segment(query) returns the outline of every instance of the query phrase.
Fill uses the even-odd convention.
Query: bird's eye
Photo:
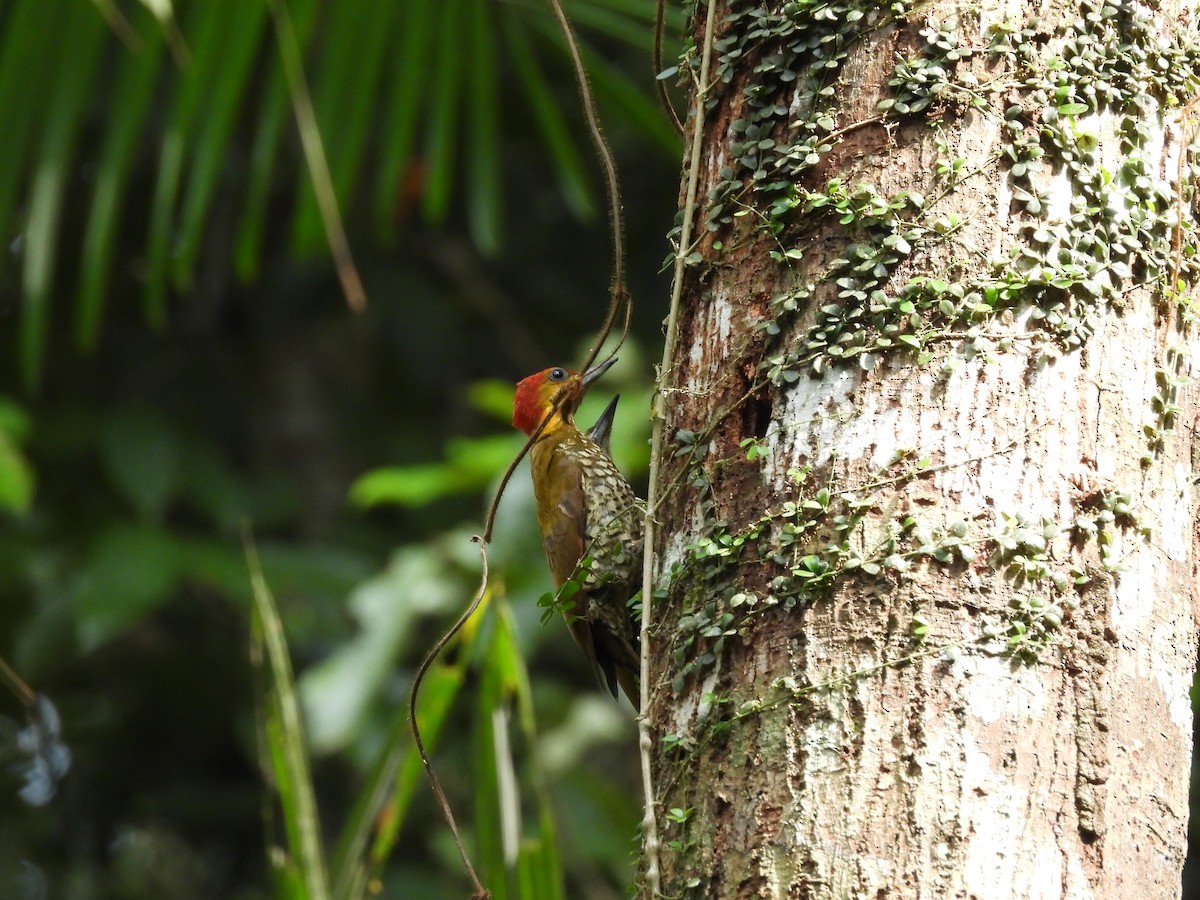
[[[567,376],[567,372],[561,368],[552,368],[547,375],[549,381],[557,382],[565,380]]]

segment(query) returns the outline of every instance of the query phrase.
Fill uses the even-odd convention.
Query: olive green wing
[[[545,551],[556,589],[573,580],[581,585],[563,604],[570,605],[565,614],[569,629],[600,683],[606,686],[616,697],[616,678],[611,665],[603,666],[597,653],[596,640],[589,614],[589,591],[583,583],[586,575],[578,566],[586,551],[587,514],[586,501],[582,491],[582,472],[579,463],[566,454],[550,455],[545,475],[547,488],[544,498],[539,498],[538,517]]]

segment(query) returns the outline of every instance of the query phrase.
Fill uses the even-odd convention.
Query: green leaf
[[[462,685],[469,661],[475,658],[475,644],[481,632],[471,624],[478,622],[479,612],[459,634],[464,645],[455,656],[456,661],[449,665],[438,665],[429,669],[417,698],[417,720],[427,752],[432,753],[438,744],[442,728],[452,704]],[[372,845],[369,858],[373,869],[378,871],[387,860],[398,838],[405,814],[410,806],[417,783],[424,778],[423,765],[415,745],[409,747],[399,765],[392,794],[388,806],[391,813],[381,826]],[[363,820],[358,827],[368,828],[367,816],[364,808]],[[352,854],[346,853],[347,865],[353,865]]]
[[[325,754],[345,747],[356,734],[370,705],[393,674],[394,661],[413,640],[420,618],[449,611],[462,593],[464,585],[438,554],[420,546],[405,548],[395,554],[384,571],[355,587],[346,604],[358,627],[357,634],[329,656],[305,672],[300,687],[314,749]]]
[[[420,507],[455,492],[457,478],[452,469],[443,463],[430,463],[398,467],[386,467],[373,470],[356,479],[350,490],[350,501],[359,507],[368,508],[379,505],[390,504],[409,507]]]
[[[364,509],[386,503],[409,507],[419,507],[448,496],[478,490],[487,485],[502,470],[520,445],[516,435],[503,434],[471,439],[450,440],[446,445],[446,462],[423,463],[375,469],[359,477],[350,487],[350,500]]]
[[[652,4],[625,4],[622,10],[620,4],[609,2],[579,2],[569,3],[569,13],[571,21],[578,31],[594,31],[648,53],[653,48],[653,27],[647,27],[653,21]],[[665,29],[665,38],[670,32]]]
[[[539,68],[536,57],[524,29],[516,20],[510,17],[505,20],[505,33],[510,49],[508,56],[516,68],[534,119],[550,154],[554,172],[569,208],[581,220],[587,221],[595,215],[596,207],[587,179],[586,169],[572,129],[568,126],[558,103],[552,95],[545,75]]]
[[[159,153],[158,173],[152,199],[146,251],[145,289],[142,295],[145,317],[152,327],[161,328],[166,324],[166,305],[169,273],[176,246],[177,229],[176,208],[182,179],[185,175],[188,152],[197,131],[208,94],[221,79],[221,63],[228,9],[221,2],[191,4],[186,29],[192,50],[190,62],[185,70],[176,76],[169,101],[170,117],[163,129]]]
[[[471,732],[472,760],[472,793],[474,801],[480,876],[491,891],[494,900],[506,900],[509,896],[507,873],[511,865],[516,862],[520,827],[520,804],[512,757],[510,715],[512,699],[509,674],[511,659],[504,644],[505,636],[501,628],[494,628],[482,662],[483,669]]]
[[[0,395],[0,433],[6,433],[14,439],[21,441],[29,437],[32,430],[32,425],[29,415],[22,406],[7,397]]]
[[[457,438],[449,440],[446,445],[446,457],[460,479],[458,486],[460,490],[471,490],[486,486],[502,472],[523,442],[524,437],[514,433],[503,433],[471,438]]]
[[[82,568],[72,597],[80,642],[85,649],[94,649],[131,626],[168,600],[176,588],[180,572],[179,548],[170,534],[156,527],[114,525],[104,532],[91,550]]]
[[[245,561],[234,545],[223,539],[213,539],[201,537],[177,537],[173,553],[177,563],[179,578],[207,586],[234,600],[249,603],[251,590],[246,579]]]
[[[45,105],[45,91],[53,84],[51,79],[31,78],[29,73],[39,71],[43,60],[56,58],[60,35],[58,24],[68,11],[63,0],[26,0],[11,6],[6,10],[0,60],[0,108],[3,112],[4,139],[0,141],[0,235],[11,236],[10,217],[23,189],[26,164],[35,130],[36,113]]]
[[[535,837],[524,838],[521,843],[517,867],[517,896],[521,898],[533,897],[555,900],[563,899],[562,871],[557,845],[557,829],[547,806],[542,806],[543,813],[539,818],[539,834]]]
[[[403,24],[408,12],[408,4],[371,3],[367,4],[341,4],[359,10],[359,28],[344,53],[328,54],[341,63],[339,73],[330,75],[331,89],[327,89],[324,77],[317,81],[318,109],[330,115],[321,117],[326,132],[337,137],[329,142],[331,175],[339,198],[347,198],[359,173],[364,167],[363,152],[367,139],[380,124],[377,98],[385,60],[394,48],[391,39],[397,24]]]
[[[340,204],[346,203],[359,172],[364,170],[363,151],[367,139],[380,120],[377,97],[386,54],[393,50],[389,41],[398,22],[404,22],[396,3],[327,3],[322,13],[320,53],[313,57],[312,81],[313,104],[320,133],[327,137],[324,142],[334,193]],[[292,245],[296,252],[306,255],[326,247],[327,237],[310,177],[301,181],[292,231]]]
[[[50,302],[64,199],[71,173],[76,141],[86,100],[90,95],[102,40],[107,33],[102,19],[91,9],[77,5],[59,20],[59,50],[54,93],[47,100],[43,141],[34,170],[25,240],[25,264],[23,273],[24,311],[21,319],[22,375],[27,388],[36,387],[40,380],[50,318]]]
[[[158,172],[151,206],[146,255],[145,285],[142,297],[143,311],[147,322],[155,329],[162,329],[166,323],[167,277],[174,225],[174,210],[179,182],[184,166],[185,140],[181,129],[176,126],[167,129],[163,135],[158,164]]]
[[[202,100],[198,100],[197,132],[190,144],[192,162],[180,212],[178,241],[173,258],[174,283],[180,289],[190,288],[209,208],[220,177],[228,165],[228,148],[233,128],[242,109],[243,99],[252,83],[248,76],[256,60],[267,18],[266,4],[261,2],[227,4],[221,22],[223,29],[218,36],[219,52],[214,54],[208,42],[198,45],[195,60],[186,73],[186,79],[205,86]]]
[[[497,631],[502,632],[507,655],[508,680],[515,696],[517,715],[523,745],[529,757],[529,779],[538,821],[538,840],[522,842],[518,864],[518,897],[536,897],[548,900],[560,900],[564,897],[563,874],[558,844],[560,830],[554,822],[554,807],[545,778],[539,749],[542,743],[538,735],[531,687],[511,606],[500,600],[494,605],[497,612]],[[525,890],[523,885],[535,885],[532,890]]]
[[[611,105],[613,114],[634,125],[664,152],[676,159],[682,151],[682,140],[656,101],[618,68],[585,44],[581,49],[585,64],[592,78],[597,99]]]
[[[366,881],[367,868],[380,868],[390,855],[417,788],[424,776],[423,766],[412,739],[407,716],[395,715],[386,741],[342,828],[332,859],[331,880],[335,900],[356,900],[364,894],[360,886]],[[417,704],[417,720],[426,749],[431,753],[438,747],[444,723],[465,679],[465,666],[460,662],[453,665],[436,665],[429,670],[421,686]],[[380,824],[368,858],[363,857],[385,803],[389,813]]]
[[[463,4],[480,0],[444,0],[441,6],[441,18],[429,97],[430,108],[425,155],[426,177],[422,208],[426,219],[433,223],[442,223],[448,212],[453,184],[453,173],[457,158],[458,129],[463,117],[458,107],[463,83],[464,67],[463,42],[460,29],[464,16]]]
[[[19,514],[25,514],[31,505],[35,483],[33,468],[22,451],[21,444],[29,435],[31,428],[30,419],[21,406],[0,395],[0,509]]]
[[[291,103],[286,79],[282,66],[273,66],[270,71],[265,90],[258,106],[256,126],[250,154],[250,168],[245,205],[235,249],[235,264],[240,277],[249,280],[257,274],[268,214],[268,205],[276,179],[277,155],[285,124],[290,121]],[[316,21],[316,0],[289,0],[288,5],[296,40],[301,49],[307,45]],[[310,179],[301,178],[296,187],[301,194],[312,187]]]
[[[100,327],[107,285],[113,264],[129,172],[160,73],[165,44],[154,30],[137,53],[123,52],[119,58],[108,118],[95,175],[95,185],[83,242],[79,292],[75,316],[75,337],[80,348],[86,351],[94,350]]]
[[[167,420],[156,413],[139,410],[117,410],[106,419],[100,438],[100,458],[109,480],[128,502],[141,519],[157,522],[162,520],[169,502],[174,498],[184,480],[182,467],[183,441]]]
[[[414,175],[414,148],[421,117],[427,108],[429,75],[431,70],[430,57],[434,49],[438,21],[433,0],[406,0],[398,43],[393,54],[395,67],[388,80],[392,86],[391,101],[382,111],[384,134],[381,144],[383,154],[376,187],[376,218],[381,227],[388,226],[409,201],[407,180]]]
[[[32,502],[35,482],[33,469],[11,433],[0,428],[0,509],[19,514],[27,513]]]
[[[328,900],[330,892],[320,838],[320,824],[292,670],[281,622],[251,539],[247,535],[245,547],[254,600],[252,622],[253,654],[257,669],[262,672],[260,724],[260,743],[270,763],[281,805],[290,854],[300,876],[305,900]]]
[[[484,254],[493,255],[499,251],[502,241],[502,219],[501,151],[498,88],[500,80],[493,37],[495,26],[490,14],[491,4],[488,0],[473,0],[467,39],[471,51],[470,80],[467,92],[470,151],[467,155],[467,198],[468,222],[474,243]]]
[[[177,65],[184,66],[189,65],[190,57],[185,43],[180,32],[173,5],[171,0],[142,0],[143,6],[152,13],[157,20],[165,41],[171,46]]]
[[[512,383],[498,379],[485,379],[469,384],[467,391],[467,398],[472,408],[484,413],[506,424],[511,422],[514,390]]]

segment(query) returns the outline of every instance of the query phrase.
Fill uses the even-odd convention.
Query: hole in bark
[[[772,420],[772,404],[765,397],[757,396],[748,403],[745,419],[745,425],[749,436],[760,440],[765,437]]]

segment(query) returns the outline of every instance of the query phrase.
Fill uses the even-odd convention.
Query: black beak
[[[616,356],[609,359],[595,366],[583,374],[581,380],[585,390],[589,388],[594,381],[598,380],[617,360]]]
[[[619,398],[619,394],[613,398],[592,427],[587,432],[587,436],[602,449],[611,456],[610,441],[612,427]]]

